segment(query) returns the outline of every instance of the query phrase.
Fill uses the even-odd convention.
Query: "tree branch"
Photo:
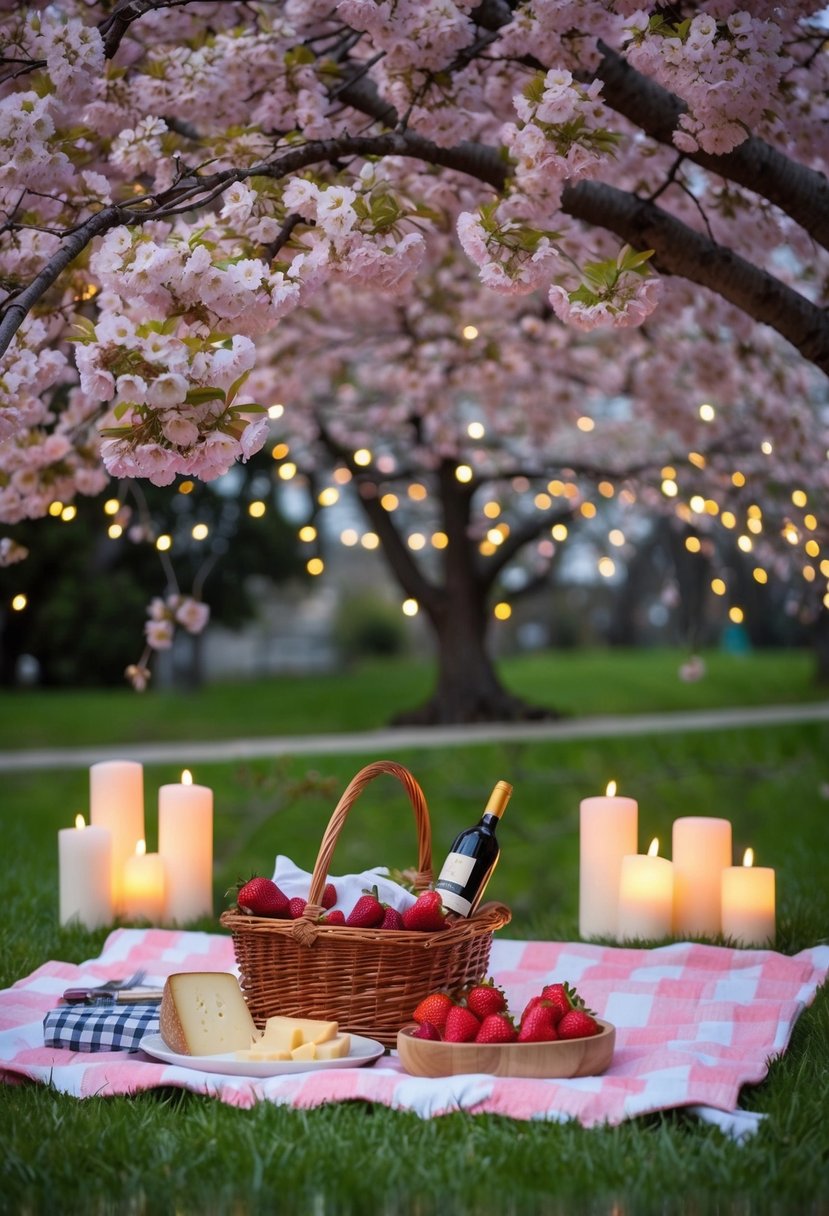
[[[732,250],[716,243],[650,202],[602,183],[583,181],[564,190],[562,209],[571,216],[613,232],[637,249],[655,249],[652,265],[662,273],[676,275],[709,288],[758,321],[772,327],[821,370],[829,375],[829,317],[823,310],[767,272],[747,261]]]

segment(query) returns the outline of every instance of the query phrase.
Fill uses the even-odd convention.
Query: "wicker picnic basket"
[[[308,905],[298,921],[253,916],[234,910],[224,912],[220,923],[231,931],[243,991],[254,1020],[260,1028],[271,1015],[304,1016],[338,1021],[342,1029],[393,1045],[400,1027],[409,1020],[417,1003],[430,992],[463,985],[487,973],[493,932],[510,922],[510,910],[497,902],[482,905],[470,919],[455,921],[438,932],[376,930],[319,924],[322,893],[337,840],[348,815],[363,790],[376,777],[387,773],[400,780],[413,807],[418,839],[418,866],[414,883],[416,891],[425,889],[432,883],[430,819],[421,786],[407,769],[394,761],[377,761],[361,769],[347,786],[324,832],[312,876]]]

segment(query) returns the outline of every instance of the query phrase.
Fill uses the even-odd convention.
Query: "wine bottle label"
[[[438,884],[445,883],[457,884],[461,887],[465,886],[471,875],[476,861],[475,857],[457,853],[449,853],[441,870],[438,880]]]
[[[470,901],[450,890],[437,888],[444,906],[449,910],[456,912],[465,917],[469,916],[472,906]]]

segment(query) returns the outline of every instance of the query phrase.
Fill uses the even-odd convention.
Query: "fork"
[[[140,969],[127,979],[107,981],[101,985],[82,988],[70,988],[63,993],[63,1000],[72,1003],[94,1001],[116,995],[119,991],[140,987],[146,976],[146,970]]]

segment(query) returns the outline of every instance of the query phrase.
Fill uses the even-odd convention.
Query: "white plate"
[[[143,1036],[140,1049],[152,1057],[165,1063],[209,1073],[261,1078],[327,1069],[338,1069],[359,1067],[372,1063],[386,1052],[382,1043],[352,1033],[349,1055],[331,1060],[297,1061],[243,1061],[236,1058],[235,1053],[196,1056],[179,1054],[169,1049],[158,1033]]]

